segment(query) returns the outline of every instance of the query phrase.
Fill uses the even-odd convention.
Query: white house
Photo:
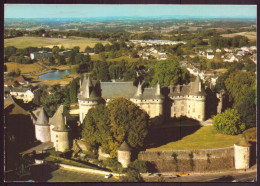
[[[213,59],[214,58],[214,54],[212,53],[207,53],[207,59]]]
[[[10,94],[18,99],[22,99],[25,103],[31,102],[34,97],[34,93],[29,89],[31,88],[21,87],[15,87],[11,89]]]
[[[221,52],[221,49],[216,49],[216,52]]]
[[[227,59],[224,59],[223,62],[232,62],[237,61],[238,63],[238,59],[233,55],[232,54],[231,58]]]

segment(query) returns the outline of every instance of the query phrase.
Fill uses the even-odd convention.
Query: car
[[[186,173],[180,173],[176,175],[179,177],[184,176],[188,176],[190,174]]]
[[[104,178],[108,179],[112,177],[114,175],[110,174],[108,174],[104,176],[106,177]]]

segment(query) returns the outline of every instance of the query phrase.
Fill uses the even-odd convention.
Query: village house
[[[27,103],[31,101],[32,101],[33,97],[34,99],[34,94],[31,90],[30,88],[26,87],[13,87],[12,89],[11,87],[10,94],[10,95],[14,96],[17,99],[22,99],[23,101],[23,102]]]

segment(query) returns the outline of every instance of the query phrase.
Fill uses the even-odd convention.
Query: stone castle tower
[[[125,141],[124,141],[120,147],[119,146],[118,153],[118,162],[120,162],[123,168],[127,168],[131,161],[131,149]]]
[[[139,106],[146,111],[151,118],[158,116],[163,116],[163,109],[164,97],[161,93],[161,90],[159,82],[157,82],[156,88],[147,88],[143,89],[141,84],[139,82],[136,93],[135,94],[130,100]]]
[[[247,169],[249,168],[250,158],[250,146],[251,146],[246,140],[243,136],[235,145],[234,143],[234,150],[235,168],[238,169]]]
[[[49,119],[45,111],[42,107],[39,115],[35,124],[35,133],[36,139],[42,142],[46,142],[51,141],[50,130]]]
[[[90,77],[86,78],[86,73],[84,76],[83,82],[80,81],[80,91],[78,95],[79,111],[80,124],[81,123],[82,123],[84,119],[86,114],[87,114],[89,109],[93,107],[94,107],[99,104],[99,102],[101,99],[97,94],[94,86],[93,85],[92,80],[91,82]]]
[[[191,118],[195,119],[199,121],[204,121],[205,119],[205,106],[206,94],[204,88],[202,87],[202,83],[200,78],[198,74],[194,82],[192,82],[188,85],[178,85],[174,87],[172,86],[169,87],[170,91],[169,96],[171,103],[172,101],[171,112],[171,117],[175,117],[186,116],[189,118]]]
[[[61,105],[58,109],[55,114],[55,118],[52,120],[55,121],[54,126],[53,130],[52,128],[53,134],[53,139],[55,150],[58,151],[63,152],[70,149],[70,144],[69,133],[70,129],[66,126],[66,117],[64,117],[63,112],[63,105]]]

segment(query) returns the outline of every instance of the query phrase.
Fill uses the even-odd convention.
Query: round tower
[[[51,141],[50,130],[49,119],[46,113],[43,108],[44,107],[42,107],[39,115],[36,122],[35,123],[35,133],[36,139],[42,142],[46,142]]]
[[[131,149],[125,141],[124,141],[120,147],[119,146],[118,153],[118,162],[120,162],[123,168],[127,168],[131,161]]]
[[[56,151],[64,152],[65,151],[70,149],[69,133],[70,129],[66,126],[66,116],[64,119],[63,112],[63,105],[61,105],[58,109],[55,118],[54,128],[52,129],[54,133],[53,132],[54,140],[54,146]]]
[[[84,77],[83,82],[80,81],[80,91],[78,95],[79,109],[79,113],[80,123],[82,123],[85,117],[89,110],[99,104],[101,97],[97,96],[97,94],[94,86],[93,85],[92,80],[91,82],[89,75],[87,80],[86,75],[85,73]]]
[[[195,81],[190,84],[189,100],[190,108],[190,115],[191,117],[200,121],[204,121],[205,119],[205,107],[206,93],[203,87],[202,86],[202,82],[199,75],[198,75],[195,80]]]
[[[251,146],[246,140],[243,136],[235,145],[234,143],[234,152],[235,168],[238,169],[247,169],[249,168],[250,156],[250,146]]]

